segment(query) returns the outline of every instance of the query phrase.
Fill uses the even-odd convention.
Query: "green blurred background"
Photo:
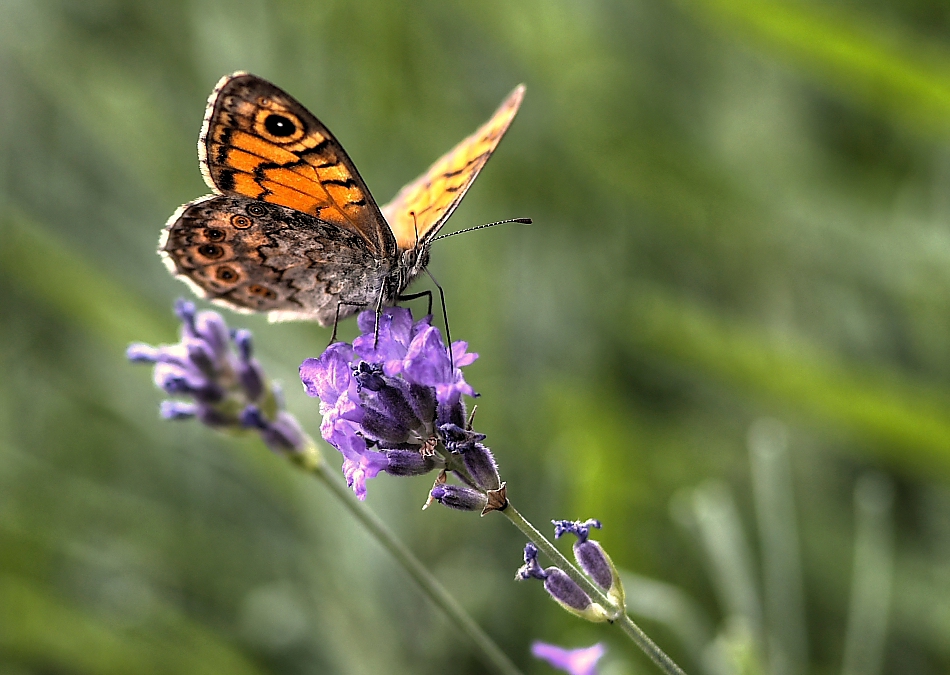
[[[171,302],[189,291],[168,275],[155,253],[160,227],[178,205],[205,193],[194,148],[207,96],[220,76],[240,68],[268,78],[302,101],[337,134],[381,203],[483,121],[516,83],[528,84],[523,111],[446,231],[506,217],[532,216],[534,226],[507,225],[437,243],[431,268],[446,289],[454,334],[482,355],[467,377],[481,394],[479,417],[517,506],[540,527],[551,518],[601,518],[601,540],[630,578],[631,607],[648,632],[691,673],[943,673],[950,669],[950,10],[943,0],[516,0],[388,2],[4,0],[0,3],[0,663],[1,675],[160,673],[483,673],[478,655],[326,491],[255,441],[222,437],[194,423],[161,422],[148,370],[125,363],[126,343],[175,341]],[[379,477],[370,483],[368,501],[527,673],[552,672],[527,656],[532,638],[577,646],[603,639],[610,648],[605,674],[657,672],[613,627],[584,624],[558,609],[536,584],[512,582],[524,541],[504,518],[420,508],[431,480]],[[252,327],[267,372],[285,384],[291,409],[316,436],[319,412],[296,382],[297,365],[326,347],[328,329],[226,314],[231,325]]]

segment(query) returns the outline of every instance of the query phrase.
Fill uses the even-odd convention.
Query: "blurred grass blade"
[[[8,210],[0,222],[0,273],[32,295],[38,302],[78,324],[104,342],[123,347],[133,340],[160,340],[173,334],[175,328],[168,313],[150,312],[134,294],[122,288],[118,282],[92,267],[78,254],[68,249],[38,225],[19,213]]]
[[[863,15],[848,12],[841,8],[831,9],[822,4],[773,0],[680,0],[684,6],[703,15],[730,34],[742,36],[762,50],[774,53],[795,65],[798,70],[865,105],[878,109],[899,121],[922,131],[950,135],[950,53],[934,44],[928,46],[917,36],[901,33],[891,25],[873,24]]]
[[[757,327],[717,317],[700,306],[643,288],[635,294],[636,299],[631,306],[632,346],[641,351],[646,349],[736,389],[757,401],[765,399],[841,427],[864,441],[866,448],[934,477],[934,473],[950,476],[950,401],[945,393],[896,371],[847,364],[803,342],[794,343],[787,335],[773,336]]]
[[[5,663],[15,662],[38,672],[65,672],[94,675],[126,675],[130,673],[150,675],[190,673],[196,675],[214,675],[218,673],[233,675],[252,675],[262,672],[232,648],[202,627],[176,615],[163,617],[160,628],[155,621],[149,623],[146,631],[123,627],[120,622],[112,622],[70,606],[63,599],[53,597],[23,579],[7,575],[0,577],[0,652],[6,654]]]
[[[893,572],[893,485],[884,474],[872,473],[860,477],[855,489],[855,517],[856,527],[852,587],[844,654],[843,675],[876,675],[882,671],[884,645],[886,637]]]
[[[708,481],[693,492],[692,507],[700,538],[710,564],[710,574],[723,611],[730,620],[740,620],[744,632],[748,631],[759,661],[765,653],[763,635],[762,609],[757,589],[753,558],[733,499],[727,487],[720,482]]]
[[[753,491],[762,556],[764,597],[767,623],[769,658],[772,675],[799,675],[805,672],[807,665],[807,651],[803,589],[798,531],[792,485],[792,477],[787,448],[787,430],[778,420],[759,419],[751,427],[748,434]]]

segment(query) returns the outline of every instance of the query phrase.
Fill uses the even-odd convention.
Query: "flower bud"
[[[235,330],[234,341],[237,348],[238,356],[236,371],[239,380],[248,400],[257,401],[265,391],[265,377],[262,369],[258,361],[252,357],[252,333],[245,329]]]
[[[433,456],[421,454],[418,450],[388,450],[384,452],[390,461],[385,471],[391,475],[400,476],[414,476],[426,474],[435,469],[438,465]]]
[[[261,438],[269,448],[277,453],[303,450],[305,435],[296,419],[290,414],[285,411],[279,411],[273,421],[269,420],[256,405],[248,405],[241,414],[241,422],[244,427],[259,429]]]
[[[160,414],[163,419],[170,420],[179,420],[192,418],[197,416],[198,408],[197,404],[171,400],[161,401],[160,408]]]
[[[616,568],[598,541],[588,539],[591,528],[600,529],[603,525],[597,520],[591,519],[586,521],[552,521],[555,526],[555,538],[559,538],[566,533],[574,533],[578,539],[573,546],[574,556],[582,570],[599,586],[607,593],[609,599],[620,608],[625,607],[625,597],[622,583]]]
[[[479,491],[461,486],[443,484],[434,486],[429,495],[444,506],[465,511],[483,511],[488,502],[486,495]]]
[[[472,447],[463,452],[462,457],[464,465],[475,482],[476,486],[483,490],[497,490],[500,486],[500,478],[494,458],[489,449],[480,443],[474,443]]]
[[[525,548],[524,557],[525,563],[518,571],[516,579],[525,580],[533,578],[543,580],[545,589],[564,609],[577,616],[592,622],[603,622],[609,620],[610,616],[601,605],[594,603],[583,589],[562,570],[553,566],[542,570],[537,560],[538,549],[534,544],[528,543]]]

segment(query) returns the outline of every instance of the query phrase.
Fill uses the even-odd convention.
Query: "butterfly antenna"
[[[417,223],[416,214],[414,210],[409,212],[412,217],[414,222],[415,240],[415,248],[418,248],[419,240],[419,236]]]
[[[502,224],[511,223],[532,224],[532,218],[513,218],[480,225],[454,232],[437,236],[432,239],[433,242],[442,239],[464,233],[491,227]]]

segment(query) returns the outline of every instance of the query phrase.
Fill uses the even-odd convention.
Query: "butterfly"
[[[238,72],[221,78],[210,97],[198,143],[200,171],[213,193],[182,205],[171,217],[163,230],[159,251],[172,274],[189,284],[198,295],[239,312],[267,312],[271,321],[314,320],[326,327],[362,309],[394,305],[430,261],[430,246],[496,148],[517,113],[526,89],[517,86],[485,124],[439,159],[420,177],[403,187],[389,203],[380,208],[341,145],[315,116],[280,88],[253,74]]]

